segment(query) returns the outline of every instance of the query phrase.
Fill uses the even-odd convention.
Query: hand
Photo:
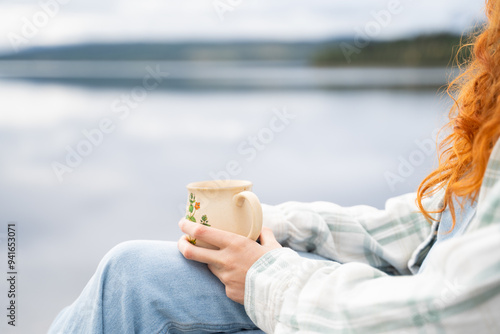
[[[261,233],[260,238],[261,244],[242,236],[233,233],[220,230],[182,219],[179,224],[182,231],[196,239],[206,242],[219,248],[219,250],[208,249],[192,245],[187,239],[187,236],[181,237],[178,243],[178,248],[185,258],[191,260],[208,264],[209,270],[220,279],[226,288],[226,295],[231,299],[241,304],[244,304],[245,280],[247,272],[252,265],[263,255],[271,250],[282,247],[276,240],[271,229],[264,227]]]

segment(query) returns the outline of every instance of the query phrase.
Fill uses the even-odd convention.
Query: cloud
[[[340,36],[353,35],[356,28],[362,28],[369,22],[374,20],[374,13],[387,10],[389,1],[383,0],[368,0],[346,1],[314,0],[306,2],[299,0],[275,0],[271,1],[259,0],[244,0],[232,10],[225,12],[223,22],[214,9],[211,1],[202,0],[176,1],[148,0],[140,3],[131,1],[113,0],[104,2],[95,0],[81,1],[72,0],[65,4],[57,4],[68,0],[42,0],[17,3],[0,3],[0,29],[5,33],[0,36],[0,49],[9,50],[11,46],[12,33],[22,37],[27,24],[33,24],[36,30],[22,46],[72,44],[84,42],[141,41],[172,41],[182,39],[200,40],[213,39],[271,39],[292,40],[319,39]],[[483,19],[482,2],[466,0],[415,0],[401,2],[402,14],[393,15],[389,25],[384,28],[379,38],[391,38],[419,32],[446,31],[462,32],[474,22]],[[46,22],[40,21],[48,8],[53,8]]]

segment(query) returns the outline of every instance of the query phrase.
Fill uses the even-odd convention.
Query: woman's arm
[[[423,273],[413,276],[390,276],[377,269],[362,263],[339,264],[334,262],[303,259],[290,249],[276,249],[265,254],[247,272],[245,288],[245,308],[252,320],[267,333],[321,332],[328,333],[416,333],[425,332],[468,333],[500,333],[500,320],[497,315],[500,302],[500,182],[489,195],[476,219],[486,223],[460,237],[438,244]]]
[[[431,226],[419,211],[415,203],[415,193],[389,199],[384,210],[380,210],[367,206],[343,207],[331,203],[323,202],[307,203],[289,202],[275,206],[264,205],[264,225],[272,229],[280,243],[297,251],[308,251],[342,263],[353,262],[361,262],[384,271],[393,273],[408,274],[408,262],[413,252],[429,235]],[[441,204],[442,193],[438,193],[426,202],[427,207],[436,208]]]

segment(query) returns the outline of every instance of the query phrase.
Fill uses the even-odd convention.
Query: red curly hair
[[[445,127],[451,130],[451,134],[446,137],[439,145],[440,154],[438,167],[422,181],[418,189],[416,202],[420,210],[429,221],[436,220],[429,214],[442,212],[449,207],[453,220],[452,230],[454,228],[456,218],[453,198],[459,199],[461,209],[467,201],[476,201],[491,152],[500,134],[500,7],[499,0],[486,0],[486,13],[488,20],[482,32],[476,37],[474,43],[464,45],[460,48],[473,47],[473,51],[465,71],[449,85],[447,91],[454,103],[449,115],[450,121]],[[444,205],[439,211],[427,211],[422,204],[423,199],[445,188]]]

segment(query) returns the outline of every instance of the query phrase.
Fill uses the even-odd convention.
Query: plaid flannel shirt
[[[479,195],[476,215],[464,234],[439,243],[426,261],[425,269],[416,274],[433,243],[439,223],[429,224],[415,205],[415,194],[409,194],[387,200],[385,211],[366,206],[344,207],[325,202],[305,203],[289,202],[276,206],[264,206],[264,223],[273,229],[279,241],[286,247],[268,252],[251,267],[246,276],[245,309],[253,322],[267,333],[454,333],[500,333],[500,181],[500,140],[492,152]],[[425,207],[431,210],[442,206],[443,190],[425,201]],[[334,261],[321,261],[302,258],[293,250],[313,252]]]

